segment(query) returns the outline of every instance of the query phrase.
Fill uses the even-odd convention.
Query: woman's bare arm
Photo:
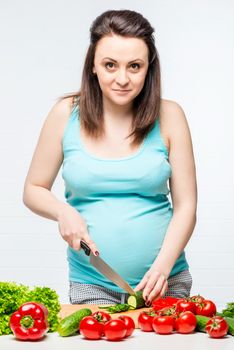
[[[51,191],[52,186],[60,168],[63,160],[62,141],[63,131],[71,111],[71,99],[69,98],[56,103],[52,108],[46,118],[42,128],[40,134],[32,159],[27,176],[25,181],[23,195],[23,202],[32,211],[39,215],[53,220],[57,220],[60,208],[66,204],[57,199]]]

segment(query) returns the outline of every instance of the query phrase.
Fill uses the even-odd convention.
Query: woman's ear
[[[92,69],[94,76],[96,73],[96,71],[94,67],[93,66],[93,71]]]

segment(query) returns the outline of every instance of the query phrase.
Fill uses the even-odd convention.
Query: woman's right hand
[[[80,241],[82,240],[86,242],[90,248],[93,254],[95,255],[99,254],[98,250],[94,241],[90,237],[88,232],[87,225],[85,221],[76,209],[66,203],[62,203],[61,207],[60,207],[57,219],[60,233],[62,237],[69,245],[71,247],[75,250],[81,250]]]

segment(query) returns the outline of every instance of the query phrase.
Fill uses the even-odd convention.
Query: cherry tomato
[[[190,311],[195,314],[196,310],[196,306],[195,303],[186,299],[180,299],[176,304],[176,312],[180,313],[186,311]]]
[[[147,312],[143,311],[139,314],[138,319],[138,325],[141,330],[147,332],[153,331],[153,329],[152,325],[153,319],[155,315],[155,313],[150,311],[151,312]]]
[[[98,321],[97,319],[92,316],[86,316],[81,320],[80,325],[79,331],[85,338],[95,340],[101,339],[101,338],[103,334],[103,324]]]
[[[127,331],[125,337],[127,337],[131,336],[133,332],[135,329],[135,323],[133,319],[130,316],[124,315],[120,316],[119,315],[119,319],[123,321],[125,324]]]
[[[207,333],[213,338],[220,338],[226,335],[228,331],[228,325],[226,321],[226,320],[219,316],[214,316],[208,321],[205,328]]]
[[[174,328],[174,323],[175,321],[173,316],[155,316],[153,319],[152,326],[154,331],[159,334],[169,334],[173,332]]]
[[[196,327],[196,316],[190,311],[185,311],[180,314],[178,318],[175,319],[175,330],[180,333],[187,334],[193,332]]]
[[[202,302],[196,305],[196,313],[197,315],[201,315],[205,316],[210,317],[214,316],[216,313],[216,305],[210,300],[203,300]]]
[[[107,321],[104,325],[104,333],[105,337],[109,340],[119,340],[123,339],[126,335],[127,331],[127,329],[124,322],[120,319],[113,319],[109,321]]]
[[[97,319],[97,321],[104,323],[110,320],[111,320],[111,318],[110,314],[104,311],[97,311],[93,313],[92,312],[92,316],[96,319]]]

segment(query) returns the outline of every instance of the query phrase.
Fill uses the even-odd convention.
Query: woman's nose
[[[127,73],[126,70],[122,69],[123,70],[119,70],[116,77],[116,82],[120,85],[125,85],[129,82],[129,78]]]

